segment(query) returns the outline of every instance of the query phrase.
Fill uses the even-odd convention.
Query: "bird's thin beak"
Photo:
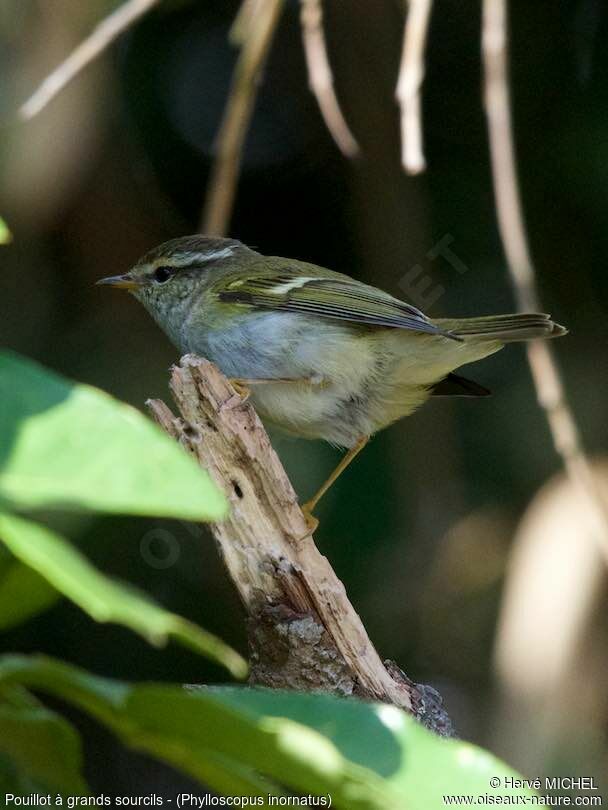
[[[107,277],[100,279],[96,282],[96,285],[107,285],[119,288],[128,289],[136,289],[141,285],[128,273],[125,274]]]

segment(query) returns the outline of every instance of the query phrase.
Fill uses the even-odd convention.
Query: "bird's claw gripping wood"
[[[251,381],[237,378],[228,380],[234,389],[238,398],[239,402],[233,404],[241,404],[247,401],[251,395],[251,390],[249,386]],[[227,404],[228,405],[231,403],[232,397]]]
[[[318,527],[319,525],[319,520],[313,515],[311,510],[315,507],[310,505],[311,502],[307,502],[300,507],[305,519],[308,531],[301,539],[308,536],[312,536]]]
[[[284,383],[295,383],[308,382],[315,385],[314,379],[278,378],[252,378],[248,379],[242,378],[230,378],[230,383],[240,398],[242,402],[246,402],[251,395],[251,386]]]

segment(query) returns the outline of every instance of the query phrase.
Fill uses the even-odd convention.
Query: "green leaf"
[[[29,705],[23,700],[20,705],[14,705],[0,696],[0,769],[4,770],[5,791],[17,794],[58,792],[64,795],[84,795],[90,793],[82,775],[82,755],[80,739],[70,722],[31,699]]]
[[[352,810],[385,810],[389,807],[395,810],[402,807],[397,794],[370,770],[343,757],[332,742],[315,731],[290,719],[260,716],[229,706],[211,690],[201,689],[188,692],[176,692],[170,687],[158,685],[142,685],[133,689],[127,704],[129,715],[150,733],[159,735],[166,740],[175,736],[185,748],[205,759],[210,752],[230,762],[239,762],[256,771],[276,784],[284,785],[298,792],[332,796],[334,806]]]
[[[490,754],[466,743],[438,738],[395,707],[315,694],[303,694],[233,687],[183,689],[165,685],[129,686],[94,677],[67,665],[42,658],[6,657],[0,660],[0,682],[22,684],[46,690],[88,711],[119,734],[127,744],[163,759],[219,791],[232,795],[265,795],[277,793],[279,784],[304,794],[331,795],[333,807],[348,810],[433,810],[444,806],[443,796],[491,794],[496,797],[532,796],[531,791],[490,787],[489,779],[518,775]]]
[[[490,793],[494,796],[510,797],[534,795],[532,791],[504,787],[506,777],[522,779],[520,775],[487,751],[463,741],[442,739],[428,731],[412,718],[393,706],[364,703],[356,700],[339,699],[324,695],[300,694],[263,689],[247,690],[230,687],[220,687],[206,690],[216,695],[228,706],[253,712],[259,717],[286,717],[308,726],[331,740],[343,756],[353,762],[371,769],[406,800],[403,806],[411,810],[423,810],[444,807],[443,796],[450,795]],[[491,788],[489,779],[500,778],[501,788]]]
[[[87,559],[64,539],[47,528],[19,517],[0,512],[0,538],[15,556],[43,577],[58,591],[73,601],[98,622],[115,622],[130,628],[156,646],[165,645],[171,637],[197,652],[202,653],[224,665],[235,677],[243,677],[247,671],[247,664],[239,655],[219,639],[191,622],[165,610],[143,595],[126,585],[108,578],[91,565]]]
[[[4,245],[9,244],[12,240],[12,234],[9,229],[4,219],[0,216],[0,245]]]
[[[20,562],[0,544],[0,631],[9,629],[28,619],[51,606],[60,598],[60,594],[43,578],[38,575],[33,569]]]
[[[226,514],[227,502],[205,472],[173,441],[138,411],[89,386],[70,382],[29,361],[7,353],[0,353],[0,499],[19,509],[33,509],[52,506],[57,508],[174,517],[196,520],[221,520]]]
[[[305,794],[332,795],[332,806],[346,810],[398,810],[406,807],[398,795],[373,772],[345,758],[331,741],[312,729],[288,719],[263,716],[230,705],[214,690],[187,691],[180,687],[161,685],[130,686],[89,675],[71,666],[40,657],[6,656],[0,660],[0,683],[27,685],[56,695],[89,712],[117,733],[129,745],[163,759],[215,789],[231,795],[280,795],[280,784]]]

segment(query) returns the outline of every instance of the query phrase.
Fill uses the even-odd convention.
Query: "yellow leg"
[[[250,387],[256,385],[283,383],[306,383],[323,385],[322,381],[318,383],[314,379],[300,378],[253,378],[249,379],[243,378],[230,378],[230,382],[235,389],[240,398],[245,402],[251,394]]]
[[[234,378],[230,378],[229,381],[235,391],[237,396],[242,402],[246,402],[249,398],[251,393],[249,386],[246,384],[250,381]],[[230,397],[230,403],[232,404],[234,397]]]
[[[305,516],[308,527],[311,533],[318,527],[318,520],[314,517],[312,513],[323,496],[359,453],[365,446],[369,440],[370,436],[361,436],[353,447],[349,449],[340,462],[313,497],[301,506],[301,508]]]

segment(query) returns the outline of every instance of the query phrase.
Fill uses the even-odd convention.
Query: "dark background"
[[[606,771],[607,651],[603,573],[592,582],[586,570],[601,571],[582,507],[556,478],[561,472],[521,348],[511,347],[477,365],[469,374],[496,394],[486,400],[439,400],[377,436],[323,503],[317,543],[335,566],[381,655],[395,659],[412,678],[440,688],[461,735],[503,754],[527,775],[599,775]],[[15,242],[0,252],[0,342],[73,378],[92,383],[141,408],[149,396],[166,396],[167,370],[177,353],[142,308],[122,292],[93,287],[98,277],[123,272],[144,252],[165,239],[197,231],[217,131],[236,55],[226,38],[237,3],[166,0],[92,65],[32,122],[2,129],[0,214],[10,223]],[[432,315],[486,314],[513,310],[513,299],[496,226],[482,99],[479,3],[437,1],[430,28],[424,102],[426,174],[407,178],[400,168],[398,111],[394,99],[403,25],[402,4],[388,0],[326,0],[327,34],[338,96],[364,154],[349,164],[333,146],[308,87],[296,2],[287,2],[264,77],[246,147],[230,234],[267,253],[297,257],[342,271],[411,300]],[[543,306],[572,331],[554,346],[586,446],[595,458],[606,452],[608,261],[608,8],[598,0],[511,2],[512,84],[521,187]],[[145,588],[162,604],[195,620],[245,651],[244,627],[237,599],[226,579],[209,536],[177,522],[102,517],[54,518],[102,569]],[[72,606],[62,603],[1,639],[3,649],[48,652],[113,678],[219,682],[223,672],[179,647],[158,651],[121,629],[96,625]],[[0,112],[6,121],[36,85],[112,6],[106,2],[4,0],[0,6]],[[90,742],[89,779],[97,792],[145,793],[182,783],[167,770],[127,753],[82,719]],[[565,542],[558,546],[542,519],[536,561],[518,568],[526,597],[522,626],[500,608],[506,582],[516,574],[510,549],[523,545],[521,521],[543,485],[541,512],[564,506]],[[277,438],[277,446],[298,491],[307,497],[338,460],[331,447]],[[508,636],[516,641],[518,678],[494,663],[494,650]],[[542,638],[562,663],[547,673],[529,638]],[[558,589],[551,564],[561,555],[569,590]],[[430,285],[423,294],[406,275],[416,267]],[[582,604],[587,606],[571,637],[563,629]],[[458,260],[429,255],[446,245]]]

